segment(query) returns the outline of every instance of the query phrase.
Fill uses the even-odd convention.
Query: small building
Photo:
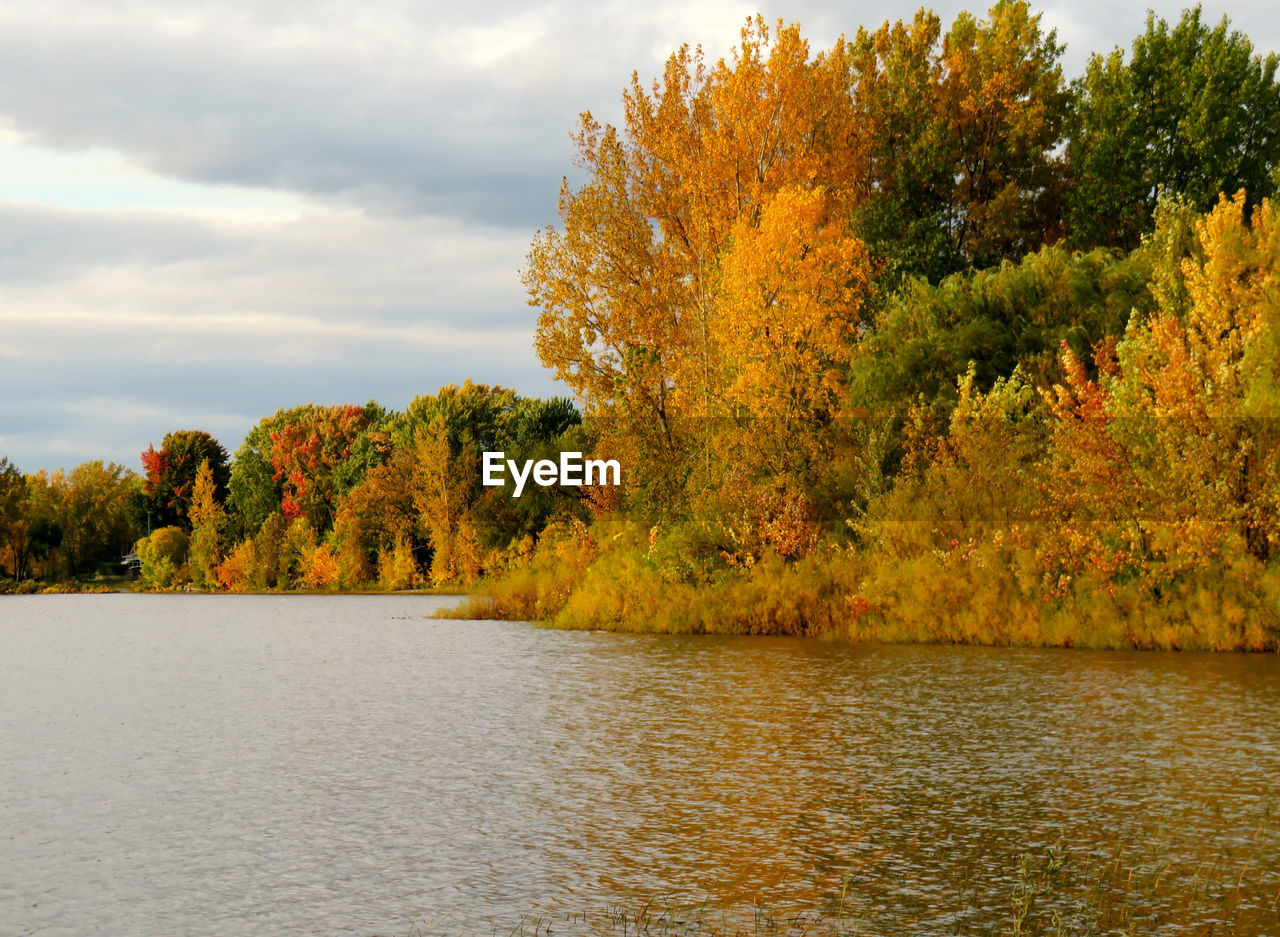
[[[141,573],[141,561],[136,552],[130,552],[122,557],[120,565],[124,567],[124,572],[126,577],[131,580],[135,580],[139,578]]]

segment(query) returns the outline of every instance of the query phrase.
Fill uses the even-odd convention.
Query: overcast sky
[[[918,4],[804,0],[792,3],[583,2],[377,3],[252,0],[231,3],[43,1],[0,5],[0,451],[26,472],[106,458],[138,470],[140,451],[175,429],[206,429],[233,453],[252,424],[282,407],[377,400],[389,409],[466,377],[536,395],[561,394],[530,348],[536,311],[526,305],[518,274],[533,232],[554,219],[559,179],[573,168],[569,134],[582,109],[614,121],[632,69],[648,81],[680,42],[700,43],[715,57],[727,53],[747,15],[799,22],[815,50],[887,16],[909,18]],[[1067,46],[1065,71],[1077,75],[1090,51],[1128,45],[1144,25],[1146,2],[1064,0],[1037,6]],[[1205,4],[1212,22],[1224,13],[1263,50],[1280,49],[1280,16],[1271,0]],[[1156,13],[1176,21],[1183,4],[1155,3]],[[964,3],[936,6],[947,24]]]

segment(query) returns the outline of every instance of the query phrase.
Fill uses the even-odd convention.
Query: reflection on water
[[[1023,855],[1066,844],[1076,856],[1153,877],[1148,912],[1168,927],[1204,925],[1227,878],[1239,933],[1280,933],[1274,900],[1280,890],[1280,660],[1256,657],[856,646],[799,641],[546,632],[519,624],[423,620],[440,600],[420,597],[52,596],[0,600],[0,639],[5,661],[0,706],[0,932],[51,935],[406,934],[414,922],[433,920],[437,934],[506,932],[524,914],[558,915],[673,894],[734,907],[761,901],[828,907],[844,891],[843,908],[873,932],[934,934],[979,927],[1009,909]]]

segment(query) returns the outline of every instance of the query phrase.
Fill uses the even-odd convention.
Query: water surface
[[[523,915],[559,916],[671,894],[733,908],[760,902],[842,907],[872,933],[939,934],[977,928],[1007,911],[1023,855],[1054,849],[1151,877],[1149,923],[1171,933],[1206,931],[1217,912],[1240,933],[1280,933],[1274,900],[1280,892],[1280,661],[1266,657],[846,645],[789,639],[682,637],[550,632],[523,624],[425,619],[443,600],[419,596],[101,596],[0,598],[0,933],[19,935],[402,935],[426,921],[434,934],[507,934]]]

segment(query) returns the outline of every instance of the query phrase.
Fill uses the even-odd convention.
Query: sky
[[[615,123],[633,69],[647,83],[679,44],[702,45],[711,59],[729,54],[748,16],[799,23],[815,52],[863,26],[914,15],[919,3],[817,0],[769,3],[584,0],[486,0],[471,3],[248,0],[217,2],[21,0],[0,5],[0,453],[28,473],[102,458],[139,471],[141,451],[175,429],[200,429],[215,435],[232,454],[258,419],[299,404],[380,403],[390,409],[467,378],[537,396],[568,393],[540,366],[531,344],[538,311],[527,305],[519,274],[533,233],[554,221],[560,179],[575,172],[570,135],[582,110]],[[1184,3],[1058,0],[1032,4],[1067,47],[1062,63],[1069,78],[1081,73],[1089,52],[1128,46],[1144,26],[1147,6],[1173,23]],[[1225,15],[1263,51],[1280,49],[1280,11],[1271,0],[1203,4],[1211,23]],[[947,23],[969,4],[946,2],[933,7]]]

